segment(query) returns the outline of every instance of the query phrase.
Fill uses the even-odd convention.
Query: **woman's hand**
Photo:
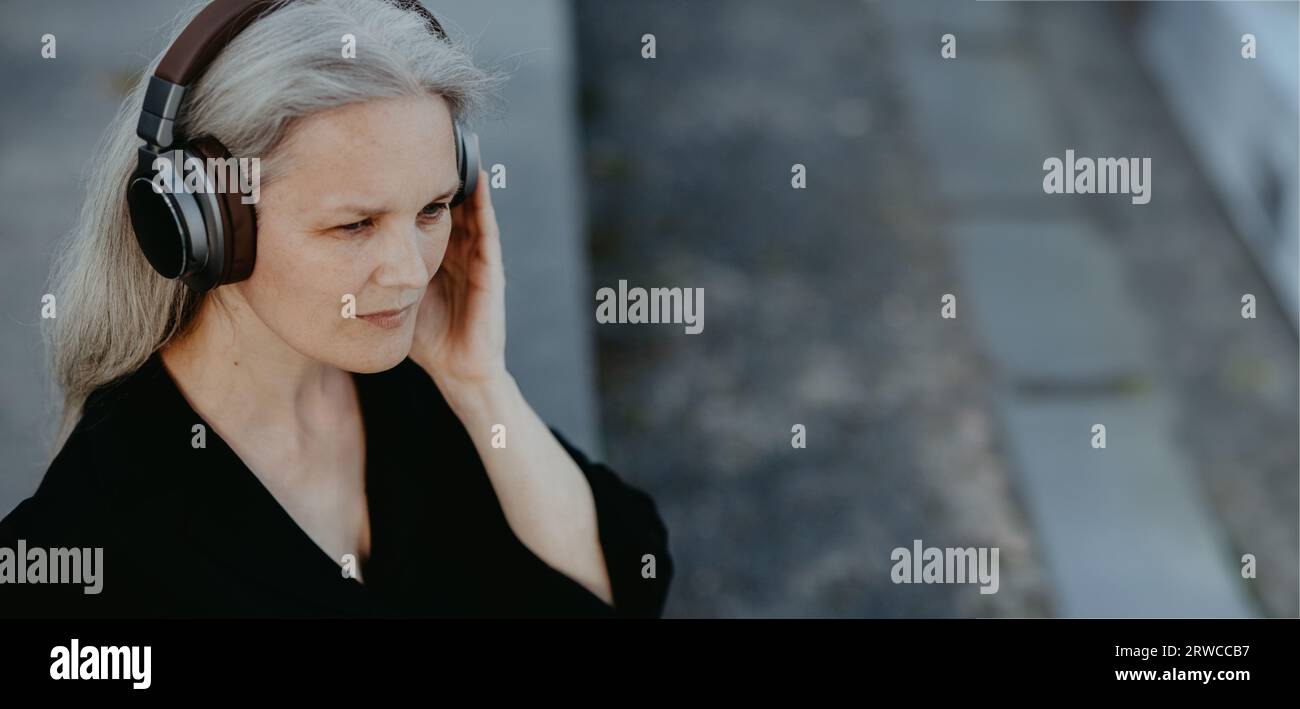
[[[600,541],[593,492],[582,471],[524,398],[505,366],[504,277],[498,226],[491,201],[487,174],[480,170],[476,193],[452,211],[453,226],[444,260],[430,283],[417,316],[411,358],[429,374],[471,438],[513,534],[543,562],[574,579],[607,605],[613,605],[613,591]],[[493,443],[496,430],[509,431],[509,446],[499,447]]]
[[[434,380],[443,391],[483,388],[507,377],[504,352],[505,338],[504,278],[499,231],[491,200],[487,174],[480,169],[476,192],[451,210],[452,228],[445,256],[438,271],[431,281],[418,313],[411,356]]]

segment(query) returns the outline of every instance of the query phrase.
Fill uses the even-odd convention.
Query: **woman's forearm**
[[[500,375],[469,385],[438,385],[451,408],[470,434],[509,524],[516,536],[544,562],[574,579],[612,606],[612,593],[599,537],[593,494],[584,474],[521,394],[513,377],[503,371]]]

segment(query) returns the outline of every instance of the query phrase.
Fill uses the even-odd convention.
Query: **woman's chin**
[[[389,370],[401,363],[410,353],[412,341],[411,333],[405,333],[405,336],[399,335],[393,337],[375,338],[374,342],[368,343],[341,355],[333,364],[348,371],[365,374]]]

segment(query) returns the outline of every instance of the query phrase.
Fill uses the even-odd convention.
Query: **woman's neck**
[[[162,350],[162,361],[193,408],[210,424],[311,539],[331,558],[337,561],[350,553],[363,560],[369,556],[369,520],[364,481],[364,435],[356,389],[349,373],[302,355],[276,336],[236,293],[217,304],[209,298],[189,332]]]
[[[214,425],[249,430],[269,426],[282,432],[317,428],[330,422],[340,396],[349,395],[351,383],[348,373],[300,354],[269,329],[238,294],[223,298],[219,305],[212,296],[205,301],[192,327],[182,337],[168,344],[161,353],[163,362],[192,406]]]

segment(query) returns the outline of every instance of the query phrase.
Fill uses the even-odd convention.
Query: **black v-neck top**
[[[590,483],[614,604],[612,608],[570,577],[545,563],[514,535],[469,436],[427,374],[409,359],[384,373],[354,374],[366,435],[365,487],[370,517],[371,548],[358,580],[350,577],[301,528],[248,467],[187,402],[156,353],[138,371],[90,396],[81,420],[48,469],[38,490],[0,522],[0,547],[62,547],[103,547],[102,592],[88,596],[78,584],[0,583],[0,617],[654,617],[661,614],[672,575],[667,532],[652,499],[582,453],[553,431]],[[193,448],[195,424],[205,424],[206,446]]]

